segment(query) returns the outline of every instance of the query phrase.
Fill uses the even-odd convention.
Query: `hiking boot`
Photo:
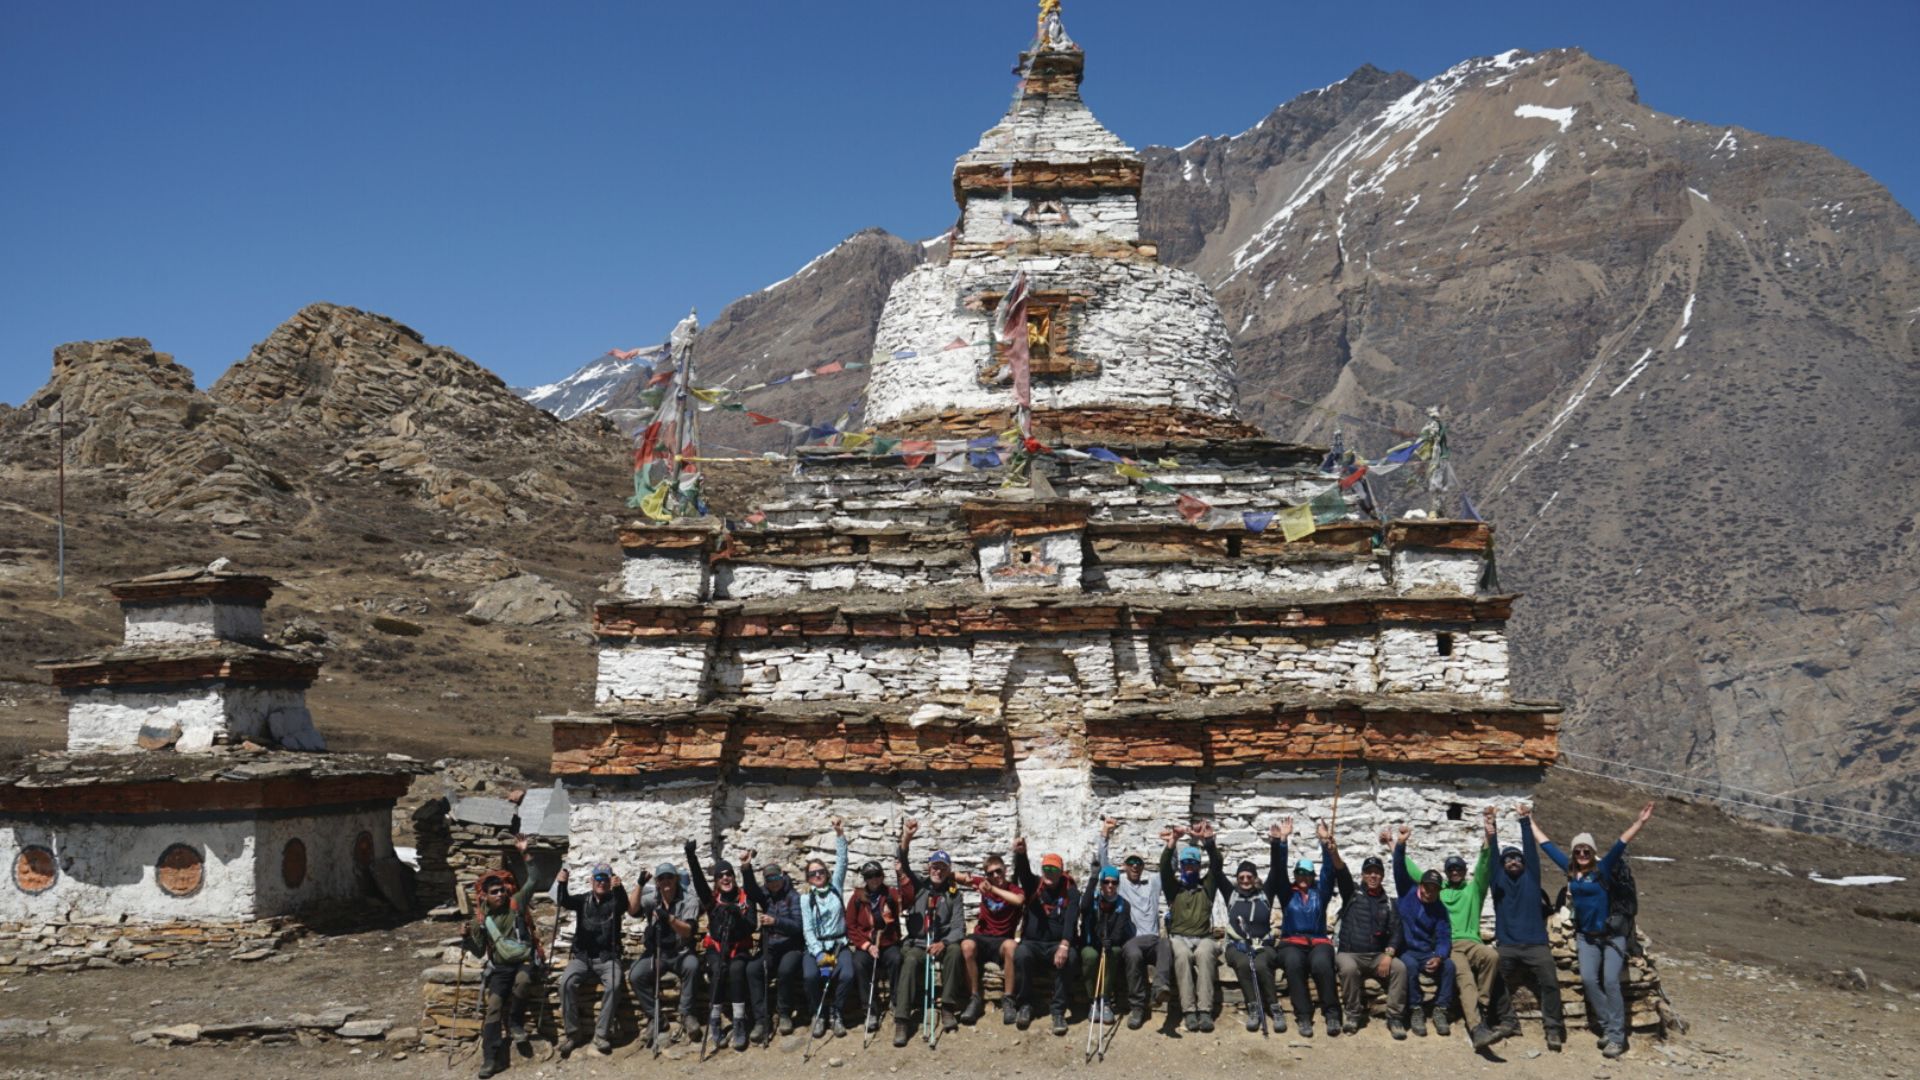
[[[1203,1010],[1198,1013],[1199,1031],[1202,1033],[1210,1033],[1214,1031],[1214,1021],[1211,1012]]]
[[[1311,1015],[1296,1018],[1299,1035],[1304,1038],[1312,1038],[1314,1034],[1314,1023]]]
[[[609,1038],[596,1036],[592,1042],[593,1049],[598,1053],[604,1056],[611,1054],[613,1048]]]
[[[477,1074],[478,1080],[487,1080],[502,1071],[495,1059],[491,1056],[487,1056]]]
[[[1324,1019],[1329,1037],[1334,1038],[1343,1034],[1344,1026],[1339,1012],[1329,1012],[1324,1014]]]
[[[1018,1029],[1024,1031],[1028,1029],[1032,1021],[1032,1011],[1030,1006],[1022,1004],[1017,1010],[1016,1023]]]
[[[1275,1034],[1285,1034],[1288,1030],[1288,1019],[1286,1013],[1276,1008],[1269,1015],[1273,1030]]]
[[[1068,1030],[1067,1020],[1063,1011],[1056,1009],[1051,1012],[1051,1033],[1056,1036],[1064,1036]]]
[[[912,1036],[912,1026],[907,1020],[896,1019],[894,1023],[893,1046],[898,1049],[907,1046]]]
[[[560,1058],[565,1059],[580,1045],[569,1036],[563,1038],[555,1046],[555,1052]]]
[[[881,1023],[881,1015],[877,1011],[870,1014],[866,1017],[864,1028],[865,1033],[870,1034],[878,1031]]]
[[[1167,984],[1159,983],[1153,987],[1152,1005],[1167,1005],[1171,999],[1171,993]]]
[[[1340,1025],[1340,1033],[1344,1035],[1354,1035],[1359,1029],[1360,1024],[1357,1017],[1349,1015],[1344,1018]]]
[[[1423,1038],[1427,1036],[1426,1014],[1424,1009],[1417,1006],[1409,1009],[1408,1014],[1409,1027],[1413,1035]]]
[[[749,1036],[749,1041],[756,1044],[764,1044],[769,1041],[770,1032],[765,1019],[756,1019]]]
[[[1131,1010],[1127,1022],[1127,1027],[1131,1030],[1137,1030],[1144,1026],[1148,1017],[1147,1009],[1143,1006],[1137,1006]]]
[[[1601,1049],[1602,1056],[1609,1059],[1616,1059],[1622,1056],[1625,1052],[1625,1047],[1619,1043],[1608,1041]]]
[[[1247,1007],[1245,1025],[1247,1032],[1256,1032],[1260,1030],[1264,1021],[1264,1014],[1262,1008],[1257,1004],[1250,1003]]]
[[[1565,1039],[1564,1031],[1548,1031],[1546,1035],[1546,1046],[1549,1051],[1557,1053],[1563,1050]]]
[[[793,1019],[790,1015],[783,1014],[777,1017],[776,1029],[779,1035],[784,1037],[793,1034],[796,1026]]]
[[[1481,1023],[1471,1028],[1469,1034],[1474,1050],[1480,1050],[1492,1045],[1498,1038],[1495,1032]]]
[[[1008,995],[1003,995],[1001,1003],[1002,1019],[1003,1025],[1011,1025],[1016,1022],[1019,1010],[1016,1002]]]
[[[1517,1020],[1509,1020],[1501,1023],[1492,1030],[1495,1041],[1503,1040],[1519,1035],[1521,1029]]]
[[[816,1016],[810,1028],[810,1036],[814,1039],[820,1039],[826,1036],[828,1019],[823,1013]]]
[[[844,1037],[848,1035],[848,1030],[845,1026],[840,1012],[836,1009],[833,1013],[831,1021],[831,1025],[832,1031],[835,1037]]]
[[[1407,1037],[1408,1032],[1405,1024],[1399,1016],[1389,1015],[1386,1022],[1390,1036],[1397,1041],[1404,1041]]]
[[[1435,1034],[1440,1037],[1450,1037],[1450,1019],[1446,1010],[1439,1009],[1433,1011],[1431,1018]]]
[[[1184,1021],[1185,1030],[1189,1032],[1199,1032],[1199,1013],[1195,1011],[1186,1013]]]
[[[681,1029],[683,1038],[688,1042],[697,1043],[702,1041],[704,1036],[704,1029],[698,1020],[689,1016],[682,1016]]]
[[[973,1024],[983,1017],[985,1007],[982,997],[972,997],[957,1018],[959,1022]]]
[[[514,1048],[522,1057],[531,1058],[533,1054],[530,1035],[524,1026],[515,1026],[509,1025],[510,1037]]]
[[[949,1009],[942,1007],[938,1011],[938,1018],[941,1030],[946,1033],[956,1031],[961,1019]]]

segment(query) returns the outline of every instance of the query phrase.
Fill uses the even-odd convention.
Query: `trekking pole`
[[[649,1021],[650,1033],[649,1040],[652,1058],[658,1060],[662,1049],[660,1045],[662,1029],[660,1018],[663,1007],[661,983],[662,969],[664,962],[664,948],[658,931],[661,918],[658,892],[656,892],[656,907],[653,920],[655,930],[653,976],[654,989],[652,1014]]]
[[[554,966],[554,957],[563,911],[562,907],[556,901],[553,927],[549,938],[545,956],[546,974],[552,975]],[[536,1034],[545,1023],[553,1021],[552,1006],[544,980],[540,994],[541,1009],[540,1018],[536,1025]],[[555,1041],[549,1041],[548,1048],[540,1060],[549,1061],[557,1054],[557,1039],[563,1037],[566,1018],[563,1014],[555,1024]]]
[[[1085,1062],[1090,1063],[1100,1049],[1102,1039],[1101,1008],[1105,985],[1106,951],[1102,948],[1096,972],[1096,981],[1090,1010],[1092,1014],[1088,1034],[1088,1044],[1085,1051]]]
[[[1261,1032],[1263,1039],[1270,1037],[1271,1021],[1270,1013],[1258,977],[1258,955],[1257,950],[1250,954],[1249,970],[1252,977],[1252,987],[1254,998],[1262,1010],[1261,1019]]]
[[[834,981],[838,974],[838,963],[829,969],[820,991],[820,1000],[809,1028],[808,1040],[803,1052],[803,1062],[809,1062],[816,1042],[813,1031],[820,1026],[820,1021],[823,1016]]]
[[[467,953],[466,945],[463,940],[458,959],[453,1008],[451,1019],[454,1030],[458,1031],[460,1002],[464,993],[464,964]],[[449,1039],[446,1067],[452,1069],[456,1051],[461,1044],[461,1039]],[[479,1004],[476,998],[476,1011]]]
[[[939,1024],[936,1012],[938,1005],[938,993],[934,986],[938,968],[931,951],[933,940],[933,929],[932,916],[929,912],[924,918],[926,922],[926,940],[923,955],[923,1036],[931,1050],[937,1045]]]
[[[869,975],[869,997],[863,1022],[864,1031],[862,1046],[863,1050],[869,1047],[877,1030],[877,1024],[874,1017],[874,1011],[877,999],[877,991],[878,959],[874,957]]]

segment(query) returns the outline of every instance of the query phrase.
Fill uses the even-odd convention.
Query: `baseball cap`
[[[861,876],[863,879],[876,877],[884,877],[884,872],[880,864],[874,861],[870,861],[861,866]]]
[[[1444,868],[1449,872],[1456,870],[1465,871],[1468,867],[1466,860],[1458,855],[1446,857],[1444,864]]]
[[[1437,887],[1442,884],[1442,878],[1439,872],[1434,870],[1428,870],[1423,875],[1421,879],[1421,884]]]
[[[1120,874],[1117,868],[1112,866],[1104,866],[1100,872],[1099,876],[1102,881],[1110,880],[1119,881]]]
[[[1064,871],[1064,862],[1061,855],[1051,853],[1043,855],[1041,862],[1042,870],[1049,870]]]
[[[765,881],[770,884],[785,880],[786,876],[780,868],[776,866],[765,867],[763,876]]]
[[[663,862],[656,866],[654,874],[655,878],[674,877],[678,877],[678,872],[676,866],[670,862]]]
[[[1294,869],[1295,874],[1306,874],[1311,875],[1315,873],[1315,865],[1311,859],[1302,859],[1296,862]]]
[[[1502,848],[1501,855],[1502,860],[1515,859],[1524,859],[1524,854],[1521,848],[1510,846]]]
[[[594,878],[611,878],[612,874],[612,869],[610,864],[606,862],[595,863],[590,874]]]
[[[1143,856],[1137,853],[1127,855],[1123,860],[1124,865],[1131,866],[1145,866],[1145,860]]]
[[[1378,856],[1370,856],[1363,860],[1362,869],[1362,873],[1371,872],[1379,872],[1384,873],[1384,863]]]
[[[950,855],[944,850],[936,850],[930,855],[928,860],[929,864],[937,864],[951,866],[952,862]]]
[[[1192,862],[1198,864],[1201,860],[1201,852],[1199,848],[1190,846],[1180,850],[1179,861],[1182,863]]]

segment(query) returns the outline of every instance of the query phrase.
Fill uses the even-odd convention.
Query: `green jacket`
[[[1457,887],[1444,879],[1439,892],[1439,899],[1449,914],[1454,940],[1482,941],[1482,914],[1491,881],[1492,847],[1483,843],[1471,875]],[[1407,872],[1416,884],[1422,876],[1422,871],[1402,847],[1401,854]]]
[[[1209,865],[1197,884],[1190,886],[1181,881],[1174,863],[1174,848],[1168,847],[1161,852],[1159,869],[1168,905],[1167,931],[1171,936],[1198,937],[1211,935],[1211,919],[1214,897],[1225,881],[1222,870],[1223,856],[1213,841],[1209,840],[1201,845]]]

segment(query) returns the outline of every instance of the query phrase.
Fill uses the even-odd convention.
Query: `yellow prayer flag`
[[[729,396],[730,392],[726,389],[710,388],[689,388],[689,392],[696,398],[706,403],[716,403]]]
[[[845,449],[858,449],[872,442],[875,437],[870,433],[848,433],[843,436],[841,446]]]
[[[1316,528],[1312,507],[1308,504],[1281,509],[1275,516],[1275,520],[1279,523],[1286,541],[1291,542],[1302,539],[1312,534]]]
[[[1175,459],[1169,458],[1160,458],[1156,463],[1159,468],[1164,469],[1176,469],[1181,467],[1180,463]]]
[[[1149,478],[1148,473],[1136,465],[1129,463],[1122,463],[1115,466],[1115,470],[1119,475],[1136,480],[1144,480]]]
[[[667,481],[662,481],[656,488],[641,500],[639,507],[646,516],[657,521],[671,521],[671,515],[663,507],[672,485]]]

